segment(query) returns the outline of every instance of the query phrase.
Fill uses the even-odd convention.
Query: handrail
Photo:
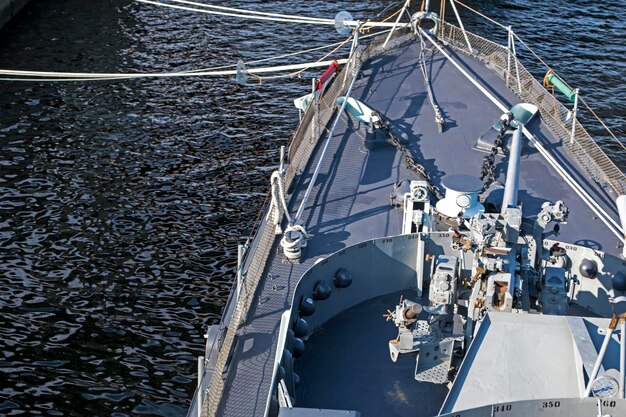
[[[282,356],[286,341],[291,318],[291,311],[290,309],[283,312],[281,319],[274,362],[271,381],[265,408],[264,417],[268,417],[270,409],[270,404],[273,391],[277,381],[278,370],[282,361]]]
[[[548,70],[554,71],[554,69],[547,63],[519,36],[510,29],[511,28],[499,22],[486,15],[481,13],[464,3],[458,0],[450,0],[451,3],[460,5],[471,13],[480,17],[502,29],[509,31],[509,37],[512,38],[509,42],[514,49],[516,40],[543,66]],[[613,132],[585,101],[583,97],[579,97],[581,103],[590,114],[585,115],[598,122],[613,140],[616,143],[626,152],[626,146]],[[620,186],[622,190],[617,190],[614,184],[611,184],[618,194],[623,194],[626,189],[626,184]],[[576,89],[571,86],[565,81],[563,77],[557,74],[560,80],[568,87],[572,90]],[[574,122],[571,128],[572,132],[580,127]],[[481,40],[492,42],[478,36],[469,32],[472,36]],[[444,25],[455,26],[446,22],[442,22],[442,34]],[[460,28],[467,41],[468,41],[464,28]],[[471,47],[469,47],[469,54],[476,55]],[[462,45],[457,42],[454,46],[463,49]],[[519,64],[516,59],[515,64]],[[582,135],[588,134],[586,131]],[[501,48],[506,49],[503,45]],[[523,64],[519,63],[520,67]]]
[[[536,139],[525,127],[521,126],[524,135],[535,147],[544,158],[583,201],[600,219],[609,229],[613,233],[621,240],[624,233],[619,224],[607,214],[576,180],[572,177]],[[502,111],[506,113],[509,109],[488,91],[459,64],[434,40],[424,31],[420,29],[423,36],[430,41],[447,60],[459,70],[464,77],[480,90],[482,94],[486,97]]]
[[[472,55],[500,69],[505,77],[513,92],[523,100],[534,103],[539,107],[542,118],[557,140],[561,141],[568,152],[588,173],[595,181],[601,184],[609,184],[617,195],[626,194],[626,175],[622,172],[593,139],[578,120],[568,121],[567,117],[569,110],[556,98],[549,93],[543,86],[523,65],[517,57],[509,55],[509,49],[490,40],[481,37],[471,32],[466,32],[471,40],[474,53]],[[445,32],[441,40],[455,48],[469,54],[465,41],[460,39],[462,35],[460,28],[447,22],[441,22]],[[576,128],[573,142],[571,132],[571,123],[576,123]],[[507,65],[508,56],[516,65]]]
[[[304,196],[301,202],[298,210],[294,218],[294,222],[298,221],[301,217],[311,192],[314,186],[326,153],[328,149],[329,145],[332,141],[332,137],[340,119],[343,117],[343,113],[354,86],[359,74],[361,66],[359,65],[355,72],[354,76],[346,94],[345,98],[337,114],[329,133],[327,135],[327,139],[325,145],[319,158],[318,163],[310,181]]]

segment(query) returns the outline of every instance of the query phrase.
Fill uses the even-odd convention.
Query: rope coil
[[[271,201],[269,210],[269,214],[272,218],[275,225],[275,234],[278,235],[282,233],[281,223],[283,213],[290,224],[292,221],[290,216],[285,198],[284,185],[284,173],[279,170],[273,172],[270,179],[271,185]]]
[[[283,253],[288,259],[293,261],[297,260],[301,257],[302,251],[307,245],[307,239],[311,237],[307,232],[304,226],[299,224],[290,224],[286,229],[280,244],[283,249]]]

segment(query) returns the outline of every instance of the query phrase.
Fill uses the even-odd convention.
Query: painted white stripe
[[[554,158],[532,134],[524,126],[522,130],[524,135],[535,147],[546,160],[574,191],[600,219],[609,229],[613,233],[620,239],[620,241],[624,239],[624,232],[617,222],[607,214],[571,176]],[[449,54],[424,31],[420,29],[422,33],[446,58],[450,62],[473,84],[491,101],[503,112],[510,111],[503,104],[488,91],[473,77],[458,64]]]

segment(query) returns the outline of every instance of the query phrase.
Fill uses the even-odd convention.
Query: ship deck
[[[370,151],[363,146],[364,129],[344,114],[333,136],[329,151],[303,216],[307,230],[312,234],[300,264],[286,262],[279,247],[280,235],[276,239],[246,325],[240,330],[226,382],[226,388],[218,414],[225,417],[263,416],[271,380],[280,316],[289,306],[291,295],[300,277],[317,260],[350,245],[372,238],[401,234],[402,210],[389,204],[394,182],[417,178],[404,167],[399,153],[392,147]],[[434,54],[430,71],[434,95],[446,118],[445,132],[438,133],[418,63],[419,47],[419,42],[366,61],[355,85],[353,96],[389,118],[396,135],[408,137],[408,146],[416,160],[424,165],[437,186],[445,174],[470,174],[478,177],[484,154],[472,148],[478,137],[499,118],[501,111],[472,85],[440,54]],[[570,208],[569,224],[561,227],[558,239],[596,248],[617,255],[619,241],[546,163],[541,155],[525,141],[522,153],[519,197],[526,215],[540,212],[542,202],[561,200]],[[333,407],[335,399],[317,396],[314,377],[332,378],[333,363],[338,360],[367,362],[355,376],[342,376],[339,380],[351,385],[356,378],[364,390],[352,404],[343,401],[340,407],[360,411],[385,410],[385,415],[414,416],[420,398],[443,399],[439,385],[426,393],[406,386],[410,404],[393,410],[383,408],[396,387],[389,381],[381,381],[381,369],[395,373],[386,348],[387,338],[381,334],[380,346],[373,347],[368,358],[353,358],[349,349],[335,349],[342,356],[326,363],[327,369],[308,370],[302,377],[307,378],[306,391],[299,390],[296,405],[312,407]],[[555,139],[541,121],[537,121],[528,128],[566,169],[613,218],[617,218],[612,195],[589,179]],[[510,107],[521,101],[506,87],[500,77],[478,60],[448,49],[449,53],[498,99]],[[321,151],[321,141],[296,183],[289,201],[293,213],[304,193]],[[497,179],[503,183],[507,157],[498,157]],[[388,333],[394,337],[395,328],[388,323]]]
[[[401,355],[396,362],[392,362],[389,354],[388,341],[397,337],[398,331],[394,324],[385,320],[382,314],[395,306],[401,296],[415,300],[415,292],[407,291],[379,297],[354,307],[332,319],[317,332],[313,333],[307,341],[307,349],[303,357],[296,361],[296,371],[302,380],[296,392],[299,407],[304,407],[339,410],[359,410],[362,417],[375,417],[379,416],[394,417],[410,416],[415,417],[431,417],[437,414],[448,392],[446,384],[438,385],[415,381],[416,354]],[[429,300],[416,300],[422,302]]]

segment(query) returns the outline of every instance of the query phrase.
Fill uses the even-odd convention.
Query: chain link
[[[392,143],[395,147],[403,156],[406,165],[409,170],[418,174],[427,182],[429,191],[435,196],[438,201],[444,198],[444,196],[440,190],[433,183],[424,166],[416,162],[411,153],[410,150],[405,147],[391,130],[388,123],[382,117],[380,114],[376,114],[372,117],[378,117],[379,123],[378,127],[384,130],[391,140]]]
[[[495,160],[499,150],[505,155],[509,152],[503,146],[503,140],[511,124],[514,119],[512,113],[508,112],[500,120],[500,131],[489,154],[484,157],[479,179],[483,182],[482,194],[495,180]],[[429,191],[439,200],[445,197],[438,187],[434,185],[424,166],[416,162],[408,148],[402,144],[395,134],[391,130],[388,123],[384,120],[380,114],[376,114],[380,121],[378,127],[383,129],[389,137],[391,142],[404,158],[405,164],[409,170],[418,174],[427,182]]]
[[[483,165],[482,165],[479,178],[483,183],[482,194],[495,180],[495,160],[499,150],[501,150],[503,155],[506,155],[508,151],[503,146],[503,139],[514,118],[511,112],[507,112],[500,118],[500,130],[492,148],[490,153],[483,158]]]

